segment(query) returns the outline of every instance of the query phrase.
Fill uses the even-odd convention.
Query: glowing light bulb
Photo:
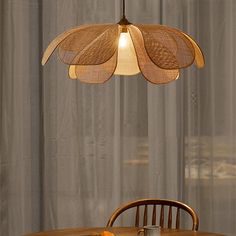
[[[120,35],[118,46],[118,57],[117,66],[115,71],[114,74],[121,75],[132,75],[137,74],[140,72],[139,68],[135,51],[131,37],[129,33],[130,32],[122,32]]]
[[[121,48],[127,47],[127,42],[128,40],[127,33],[121,33],[120,35],[119,42],[119,46],[118,44],[119,48]]]

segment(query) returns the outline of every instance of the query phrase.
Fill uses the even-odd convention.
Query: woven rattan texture
[[[198,68],[203,68],[205,64],[204,56],[203,53],[197,43],[188,35],[183,32],[182,32],[189,40],[191,42],[195,52],[195,63]]]
[[[119,27],[116,23],[112,25],[100,25],[90,26],[84,29],[76,31],[67,37],[59,46],[59,56],[64,63],[72,65],[95,65],[102,64],[109,60],[113,55],[117,49],[119,34]]]
[[[195,54],[194,49],[191,43],[181,32],[169,27],[158,25],[134,25],[139,28],[142,33],[144,40],[145,47],[148,54],[151,59],[155,64],[164,69],[176,69],[183,68],[189,66],[194,62]]]
[[[56,49],[61,42],[67,37],[74,32],[75,32],[84,28],[89,27],[87,26],[81,26],[78,28],[79,27],[71,29],[70,29],[57,36],[48,46],[44,53],[42,60],[42,65],[46,64],[48,60],[52,54]]]
[[[86,25],[71,29],[57,36],[49,45],[45,51],[42,61],[43,66],[47,62],[53,52],[58,48],[59,58],[66,64],[70,65],[69,70],[69,77],[72,79],[78,79],[83,82],[90,83],[103,83],[112,77],[113,74],[116,70],[119,50],[118,47],[119,37],[123,26],[116,24],[96,24],[94,25]],[[127,25],[134,47],[139,69],[145,78],[152,83],[159,84],[167,83],[177,79],[179,76],[179,69],[190,66],[194,61],[199,68],[203,67],[205,63],[203,54],[200,48],[192,38],[180,30],[160,25],[148,25],[141,24],[137,25]]]
[[[159,67],[155,65],[149,57],[145,49],[144,41],[142,35],[142,34],[138,28],[134,26],[131,25],[127,27],[131,35],[131,37],[133,41],[137,56],[138,62],[140,69],[141,72],[145,78],[149,81],[153,83],[157,83],[159,84],[166,83],[170,82],[174,80],[179,77],[179,72],[177,69],[171,70],[166,70]]]
[[[76,76],[81,82],[90,83],[103,83],[110,79],[112,76],[115,70],[117,63],[117,50],[110,59],[106,62],[102,64],[96,65],[76,65],[75,68],[75,72]]]

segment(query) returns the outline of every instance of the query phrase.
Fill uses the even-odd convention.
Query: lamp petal
[[[75,32],[84,28],[89,27],[84,25],[84,26],[79,27],[71,29],[67,31],[66,31],[59,35],[53,40],[51,42],[48,46],[43,55],[42,61],[42,65],[45,65],[52,54],[58,46],[66,37]]]
[[[191,65],[194,61],[195,56],[195,52],[192,43],[179,31],[175,29],[166,26],[158,25],[143,25],[135,25],[141,32],[143,36],[145,47],[148,55],[155,64],[164,69],[177,69],[187,67]]]
[[[178,69],[174,69],[170,70],[163,69],[154,64],[148,55],[146,51],[144,41],[142,35],[142,34],[138,28],[132,25],[129,25],[128,28],[129,31],[134,45],[137,56],[138,62],[140,69],[141,72],[146,79],[151,82],[157,84],[162,84],[170,82],[178,78],[179,74],[179,70]]]
[[[69,68],[68,72],[69,76],[69,78],[73,79],[77,79],[76,70],[76,65],[70,65]]]
[[[109,60],[102,64],[96,65],[70,65],[69,70],[69,75],[71,79],[78,79],[82,82],[89,83],[103,83],[110,79],[112,76],[116,68],[117,64],[117,50]]]
[[[195,64],[196,64],[198,68],[200,68],[204,67],[205,63],[204,57],[203,53],[198,45],[190,36],[183,32],[182,32],[189,40],[192,44],[195,52]]]
[[[117,49],[118,45],[119,34],[120,32],[119,25],[115,24],[108,24],[106,25],[92,25],[88,27],[81,30],[75,32],[68,36],[59,46],[59,56],[62,61],[67,64],[72,65],[95,65],[102,64],[109,60],[114,54]]]

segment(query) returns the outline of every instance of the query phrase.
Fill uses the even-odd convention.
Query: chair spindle
[[[176,219],[176,229],[179,229],[180,225],[180,208],[177,208]]]
[[[161,205],[160,219],[160,226],[163,227],[164,227],[164,205]]]
[[[135,227],[139,227],[139,206],[137,206],[136,212],[135,223]]]
[[[147,213],[148,209],[147,211],[147,205],[145,205],[144,212],[143,225],[143,226],[147,225]]]
[[[152,225],[156,225],[156,205],[153,205],[153,209],[152,218]]]
[[[172,225],[172,206],[169,206],[168,220],[168,228],[171,229]]]

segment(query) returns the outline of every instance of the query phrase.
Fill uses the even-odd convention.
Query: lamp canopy
[[[55,50],[58,49],[58,55],[62,62],[68,65],[68,74],[70,79],[78,79],[83,82],[88,83],[103,83],[109,80],[114,74],[127,76],[141,73],[145,79],[154,84],[164,84],[176,80],[179,76],[179,69],[187,67],[195,63],[198,68],[204,67],[204,56],[198,44],[187,34],[177,29],[162,25],[142,24],[132,24],[125,18],[125,3],[123,0],[123,16],[117,24],[103,24],[85,25],[71,29],[57,36],[49,45],[45,51],[42,60],[42,65],[46,64],[48,60]]]

